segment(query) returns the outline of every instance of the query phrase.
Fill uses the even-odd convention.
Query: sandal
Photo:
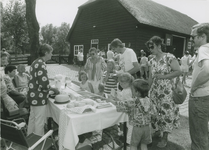
[[[157,145],[157,147],[162,148],[163,148],[167,146],[167,142],[160,141]]]

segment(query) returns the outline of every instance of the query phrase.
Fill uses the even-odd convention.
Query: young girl
[[[107,71],[104,72],[103,78],[104,88],[104,92],[105,94],[109,94],[111,93],[111,89],[113,89],[117,90],[117,77],[114,75],[116,75],[115,64],[114,60],[112,59],[111,59],[107,61]]]
[[[81,80],[80,87],[82,90],[86,90],[92,93],[94,93],[93,86],[92,85],[88,80],[87,73],[85,71],[81,71],[79,75],[79,80],[80,82]]]
[[[134,79],[132,75],[128,73],[122,73],[118,75],[118,79],[119,83],[122,88],[122,89],[121,91],[118,87],[117,91],[117,95],[116,93],[117,97],[116,100],[123,101],[127,101],[132,100],[132,83]]]
[[[115,102],[117,109],[117,111],[122,112],[120,111],[125,112],[127,111],[127,107],[124,104],[130,101],[133,101],[132,84],[132,83],[134,79],[132,75],[128,73],[122,73],[118,75],[118,79],[120,86],[124,89],[120,90],[118,89],[116,93],[115,91],[115,97],[116,95],[115,101],[117,102]],[[128,129],[127,136],[127,143],[130,144],[132,131],[133,126],[129,124],[127,124]],[[121,125],[120,125],[119,130],[119,134],[120,134],[124,133],[122,131],[123,126]],[[112,92],[111,95],[113,94],[114,95]]]
[[[18,73],[16,74],[14,78],[17,90],[22,93],[22,94],[27,95],[28,87],[28,83],[30,79],[30,77],[26,72],[25,65],[21,64],[19,65],[18,65],[17,69]]]

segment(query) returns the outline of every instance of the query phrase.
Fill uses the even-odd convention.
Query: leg
[[[18,93],[14,95],[15,94],[9,93],[7,94],[17,103],[19,108],[23,108],[25,104],[26,100],[26,96],[24,96],[24,95],[20,93],[18,95]]]
[[[141,146],[141,150],[149,150],[147,148],[147,144],[141,143],[140,148]]]
[[[208,127],[209,107],[209,96],[204,96],[206,97],[193,98],[195,97],[190,97],[189,104],[189,122],[190,134],[192,142],[191,146],[191,150],[207,150],[209,149],[208,134]]]
[[[137,146],[135,146],[131,145],[130,148],[130,150],[137,150]]]
[[[28,136],[30,133],[34,133],[33,132],[38,135],[43,136],[44,134],[44,126],[46,117],[45,116],[46,105],[44,106],[31,106],[31,110],[29,119],[28,132]]]
[[[167,145],[168,137],[168,132],[163,132],[163,138],[162,136],[161,141],[156,145],[161,148],[162,148],[166,146]]]
[[[35,107],[33,106],[31,106],[30,109],[30,114],[28,124],[28,128],[27,133],[28,135],[34,132],[35,128],[34,126],[35,124],[35,113],[33,108]]]

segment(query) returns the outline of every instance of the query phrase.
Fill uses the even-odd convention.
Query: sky
[[[78,7],[83,4],[89,0],[36,0],[36,13],[37,19],[41,27],[46,25],[47,24],[53,24],[53,26],[60,26],[62,22],[66,22],[72,26],[73,22],[78,10]],[[205,22],[209,22],[209,0],[152,0],[154,1],[171,8],[185,14],[200,23]],[[5,2],[9,0],[1,0]]]

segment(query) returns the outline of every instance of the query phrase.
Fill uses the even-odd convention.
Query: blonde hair
[[[115,61],[112,59],[111,59],[107,61],[107,65],[108,63],[112,63],[113,67],[113,71],[114,70],[116,69],[115,65]]]
[[[18,73],[20,69],[24,67],[24,68],[27,67],[23,64],[19,64],[17,67],[17,69]]]
[[[118,79],[118,81],[123,82],[129,82],[131,85],[134,80],[134,77],[129,73],[125,72],[127,73],[123,73],[119,74]]]

